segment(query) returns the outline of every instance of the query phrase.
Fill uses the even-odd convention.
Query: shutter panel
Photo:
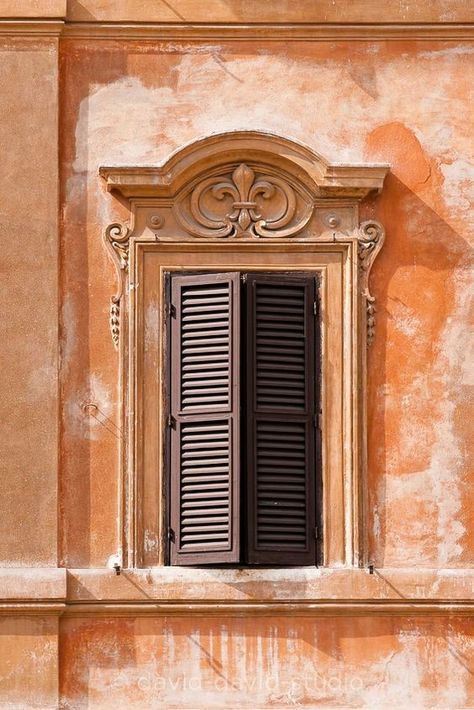
[[[316,374],[315,308],[316,290],[315,276],[289,275],[249,274],[246,283],[247,351],[246,407],[247,425],[247,496],[249,511],[247,554],[249,563],[270,564],[315,564],[316,484],[315,428]]]
[[[239,562],[240,432],[240,351],[240,282],[238,274],[222,273],[171,277],[171,366],[170,370],[171,432],[171,563],[176,565]]]

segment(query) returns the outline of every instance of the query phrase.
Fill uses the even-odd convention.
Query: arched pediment
[[[116,191],[129,198],[154,197],[173,197],[189,185],[204,178],[223,174],[243,163],[261,167],[263,172],[273,171],[282,175],[308,192],[314,198],[346,198],[360,200],[373,191],[381,190],[389,166],[376,164],[364,165],[331,163],[320,155],[301,143],[270,133],[254,131],[233,131],[214,135],[192,142],[171,155],[163,165],[155,167],[100,167],[100,174],[106,181],[108,191]]]

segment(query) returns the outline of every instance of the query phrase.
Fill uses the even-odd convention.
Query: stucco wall
[[[409,575],[424,567],[435,572],[429,592],[420,580],[409,589],[429,598],[441,587],[435,570],[444,569],[457,602],[472,602],[474,529],[472,404],[473,368],[472,312],[474,43],[468,33],[458,40],[406,39],[325,40],[221,39],[168,38],[80,37],[66,31],[58,37],[2,37],[1,122],[3,299],[8,313],[1,348],[8,385],[4,392],[0,558],[4,568],[28,567],[18,579],[0,577],[5,610],[18,616],[2,619],[0,629],[0,707],[57,707],[122,707],[286,707],[291,705],[370,707],[474,707],[473,620],[451,608],[414,616],[368,611],[321,617],[306,610],[304,616],[257,611],[247,619],[227,614],[156,616],[103,610],[71,616],[65,605],[68,593],[83,604],[120,598],[112,569],[98,586],[58,569],[47,585],[37,568],[107,568],[118,550],[118,357],[109,334],[108,310],[116,276],[103,242],[103,230],[110,222],[127,218],[128,207],[107,194],[98,173],[99,165],[156,165],[184,144],[209,134],[235,129],[267,130],[305,143],[334,162],[389,162],[391,169],[382,194],[362,205],[362,213],[383,221],[388,236],[370,277],[378,308],[377,331],[369,356],[368,383],[369,449],[369,558],[377,568],[402,568]],[[190,2],[174,7],[174,17],[148,15],[143,3],[115,3],[112,15],[104,2],[70,2],[68,21],[178,22],[195,19],[196,5]],[[386,22],[470,22],[464,2],[418,4],[412,15],[386,18]],[[336,22],[327,6],[324,17],[313,17],[308,5],[294,18],[286,6],[278,22]],[[212,7],[215,22],[243,22],[240,3]],[[358,19],[373,23],[376,9],[366,2]],[[398,586],[385,592],[399,600],[410,593]],[[47,2],[51,23],[65,10]],[[84,404],[95,402],[102,415],[95,419]],[[352,596],[349,578],[336,594]],[[7,2],[0,10],[7,17],[17,17]],[[146,581],[129,578],[145,595]],[[257,16],[251,19],[269,23],[275,17]],[[359,593],[370,602],[370,586]]]
[[[7,379],[1,400],[2,440],[2,512],[0,519],[0,557],[2,564],[12,566],[57,565],[58,404],[58,214],[57,84],[58,40],[3,40],[0,45],[2,69],[0,76],[2,100],[0,111],[0,129],[2,192],[0,229],[2,248],[2,273],[1,286],[5,317],[2,324],[2,369]],[[10,532],[15,529],[14,545]]]
[[[471,422],[467,414],[466,388],[472,380],[468,290],[472,257],[472,183],[472,127],[462,106],[472,94],[474,48],[468,44],[436,43],[243,43],[167,43],[99,44],[69,40],[62,43],[62,166],[64,223],[63,240],[63,455],[65,560],[69,566],[104,565],[114,548],[115,510],[102,506],[103,487],[114,496],[115,437],[79,409],[84,397],[90,396],[109,417],[117,404],[116,360],[104,315],[115,275],[100,238],[104,226],[119,212],[97,177],[99,165],[155,165],[182,145],[210,133],[240,128],[264,129],[303,141],[335,162],[383,161],[391,164],[391,174],[379,200],[365,209],[383,220],[387,230],[386,245],[374,269],[373,281],[378,300],[378,335],[370,355],[369,376],[371,559],[379,566],[461,566],[472,564],[473,508],[468,479]],[[89,520],[101,516],[101,537],[95,536]]]
[[[90,707],[111,708],[121,704],[134,708],[205,708],[316,707],[429,707],[452,708],[470,707],[474,686],[468,660],[472,651],[472,625],[443,619],[377,618],[315,619],[262,618],[224,619],[148,619],[68,620],[60,627],[64,669],[60,679],[60,690],[68,700],[66,707],[80,707],[86,697]]]

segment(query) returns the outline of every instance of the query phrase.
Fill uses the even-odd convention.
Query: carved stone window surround
[[[163,432],[166,410],[165,393],[160,385],[163,366],[164,320],[163,278],[166,271],[184,269],[234,270],[305,269],[318,271],[322,277],[323,375],[323,559],[326,566],[366,564],[366,348],[375,335],[375,298],[369,291],[369,271],[384,242],[384,228],[375,221],[359,223],[359,203],[369,192],[381,190],[388,166],[334,166],[305,147],[277,136],[253,132],[237,132],[211,137],[184,147],[159,168],[108,167],[99,169],[109,191],[127,199],[130,207],[130,221],[108,225],[104,238],[117,267],[119,286],[111,300],[110,321],[113,342],[120,354],[121,415],[127,436],[120,453],[122,480],[120,530],[122,564],[126,567],[154,566],[164,564],[165,538],[164,500],[165,496]],[[154,324],[147,323],[146,312],[157,316]]]

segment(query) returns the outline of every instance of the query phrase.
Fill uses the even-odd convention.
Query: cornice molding
[[[155,167],[125,166],[105,166],[99,168],[99,174],[106,181],[107,191],[116,191],[128,198],[155,197],[173,197],[184,185],[200,175],[212,165],[213,169],[234,163],[236,167],[247,160],[268,162],[277,169],[296,172],[303,183],[316,197],[331,198],[343,198],[361,200],[373,191],[380,192],[389,169],[388,164],[347,164],[331,163],[322,156],[304,144],[264,131],[237,130],[216,134],[192,142],[172,154],[163,165]]]
[[[281,23],[242,24],[220,23],[166,23],[98,22],[94,23],[82,22],[71,22],[65,24],[63,36],[73,38],[92,38],[98,40],[124,39],[128,40],[213,41],[233,40],[238,41],[316,41],[405,41],[409,40],[418,41],[468,41],[474,39],[474,23],[429,24],[419,23],[392,23],[388,24],[374,23],[349,24],[337,23]]]
[[[64,613],[67,607],[65,602],[44,601],[40,602],[36,601],[18,603],[20,602],[0,601],[0,616],[42,616],[58,616]]]
[[[46,37],[58,37],[63,33],[65,22],[60,19],[4,19],[0,18],[0,37],[23,37],[27,38]]]
[[[78,39],[142,41],[148,40],[161,41],[262,41],[278,42],[299,41],[316,42],[337,41],[472,41],[474,37],[474,22],[289,22],[257,22],[251,20],[247,22],[148,22],[144,19],[135,21],[77,20],[69,18],[63,3],[59,2],[47,13],[43,15],[25,11],[22,16],[22,7],[18,8],[16,16],[12,13],[0,17],[0,36],[59,36]]]
[[[150,601],[133,603],[115,602],[88,602],[79,604],[71,603],[66,605],[62,613],[67,616],[134,616],[195,616],[199,617],[234,616],[289,616],[293,617],[302,616],[387,616],[472,616],[474,612],[474,603],[467,600],[459,602],[419,602],[408,600],[389,602],[385,600],[367,600],[359,602],[326,600],[322,601],[302,601],[292,600],[281,602],[247,602],[227,603],[217,600],[207,603],[193,602],[163,603]]]
[[[351,600],[304,601],[293,600],[281,602],[246,602],[228,603],[217,600],[208,603],[192,602],[161,602],[155,601],[118,602],[111,600],[98,600],[80,603],[72,602],[26,602],[22,603],[0,602],[0,616],[39,616],[96,617],[179,616],[204,617],[281,616],[302,617],[339,616],[439,616],[448,618],[474,615],[474,604],[469,600],[450,602],[443,601],[423,602],[404,600],[397,602],[373,599],[355,602]]]
[[[321,164],[319,174],[317,178],[320,197],[340,197],[362,199],[373,191],[379,192],[382,188],[384,179],[389,169],[388,165],[328,165]],[[128,198],[169,196],[173,180],[173,167],[167,164],[163,167],[114,167],[104,166],[99,169],[99,173],[106,181],[107,190],[111,193],[115,191]]]

